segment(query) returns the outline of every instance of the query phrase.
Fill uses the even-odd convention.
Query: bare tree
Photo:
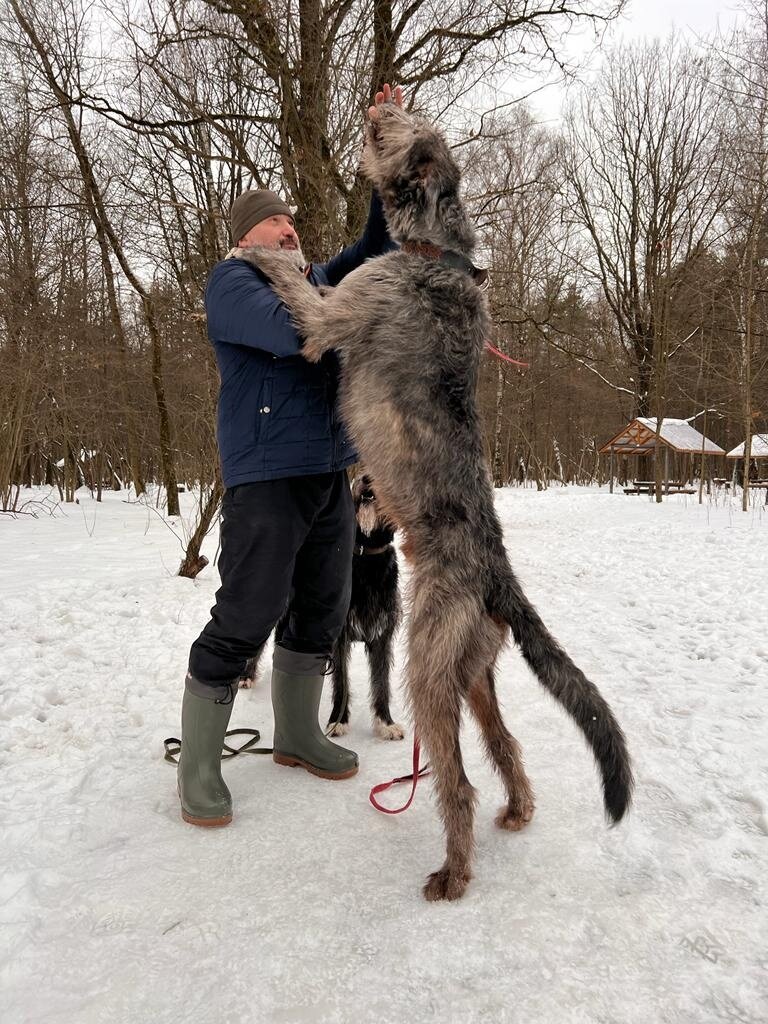
[[[751,441],[756,418],[768,418],[768,412],[756,408],[756,391],[768,372],[768,348],[766,344],[768,279],[768,237],[766,221],[768,202],[768,4],[763,0],[747,0],[745,7],[748,18],[746,28],[733,36],[720,50],[725,72],[722,77],[730,124],[729,145],[737,157],[736,187],[727,212],[729,231],[724,263],[738,336],[735,367],[740,399],[744,448],[742,508],[748,509]]]
[[[168,407],[166,402],[162,363],[162,349],[150,290],[144,283],[139,272],[130,262],[110,216],[102,185],[97,176],[94,159],[86,139],[82,118],[76,105],[76,98],[83,87],[84,71],[80,56],[87,29],[85,15],[77,0],[53,0],[49,3],[25,4],[23,10],[17,0],[9,0],[10,8],[23,38],[28,41],[32,58],[30,64],[48,88],[60,115],[81,174],[84,198],[99,244],[115,330],[124,348],[114,275],[109,258],[114,256],[122,272],[140,299],[145,320],[152,344],[152,379],[155,393],[160,432],[160,454],[169,515],[179,515],[178,495]],[[137,488],[142,484],[134,473]]]
[[[591,244],[591,258],[585,267],[600,287],[613,314],[633,370],[637,413],[656,412],[658,430],[666,411],[670,354],[683,339],[673,336],[671,315],[680,281],[679,266],[688,266],[715,241],[716,226],[730,190],[730,168],[723,140],[723,101],[710,84],[711,60],[672,39],[664,45],[619,48],[612,54],[594,88],[582,92],[580,102],[572,106],[568,118],[564,163],[575,223],[584,231]]]

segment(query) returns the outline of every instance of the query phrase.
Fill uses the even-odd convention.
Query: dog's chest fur
[[[392,630],[398,622],[400,611],[398,584],[398,563],[394,547],[390,545],[385,551],[375,554],[358,554],[361,539],[368,546],[375,546],[376,537],[363,537],[358,529],[352,571],[352,595],[346,627],[349,634],[349,639],[355,642],[370,642]],[[388,540],[382,540],[382,544],[386,544]]]

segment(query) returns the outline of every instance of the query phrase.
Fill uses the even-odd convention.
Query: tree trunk
[[[224,491],[224,489],[218,474],[213,486],[204,502],[201,494],[201,505],[198,523],[188,543],[184,558],[179,569],[178,576],[194,579],[208,563],[208,559],[200,555],[200,548],[205,537],[209,531],[214,517],[219,509]]]

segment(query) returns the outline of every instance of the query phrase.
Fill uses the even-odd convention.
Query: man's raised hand
[[[393,101],[399,106],[403,107],[403,92],[402,87],[398,86],[393,91],[389,83],[385,83],[381,91],[375,93],[375,104],[368,108],[368,117],[374,121],[378,119],[379,115],[379,106]]]

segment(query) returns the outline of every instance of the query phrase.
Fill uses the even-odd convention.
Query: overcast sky
[[[705,35],[715,30],[719,21],[723,27],[733,22],[738,5],[720,0],[632,0],[626,16],[621,19],[613,33],[626,38],[634,38],[646,36],[666,35],[673,26],[682,32]]]
[[[607,30],[604,45],[608,46],[623,40],[636,41],[644,38],[667,37],[673,29],[693,39],[712,35],[719,28],[723,31],[734,25],[738,17],[739,6],[737,2],[726,0],[630,0],[626,14]],[[553,86],[531,97],[529,103],[545,121],[558,120],[563,94],[563,86]],[[587,56],[594,45],[594,38],[588,31],[577,35],[571,35],[565,42],[566,53],[577,59]],[[599,54],[593,52],[589,63],[594,67],[599,60]]]

